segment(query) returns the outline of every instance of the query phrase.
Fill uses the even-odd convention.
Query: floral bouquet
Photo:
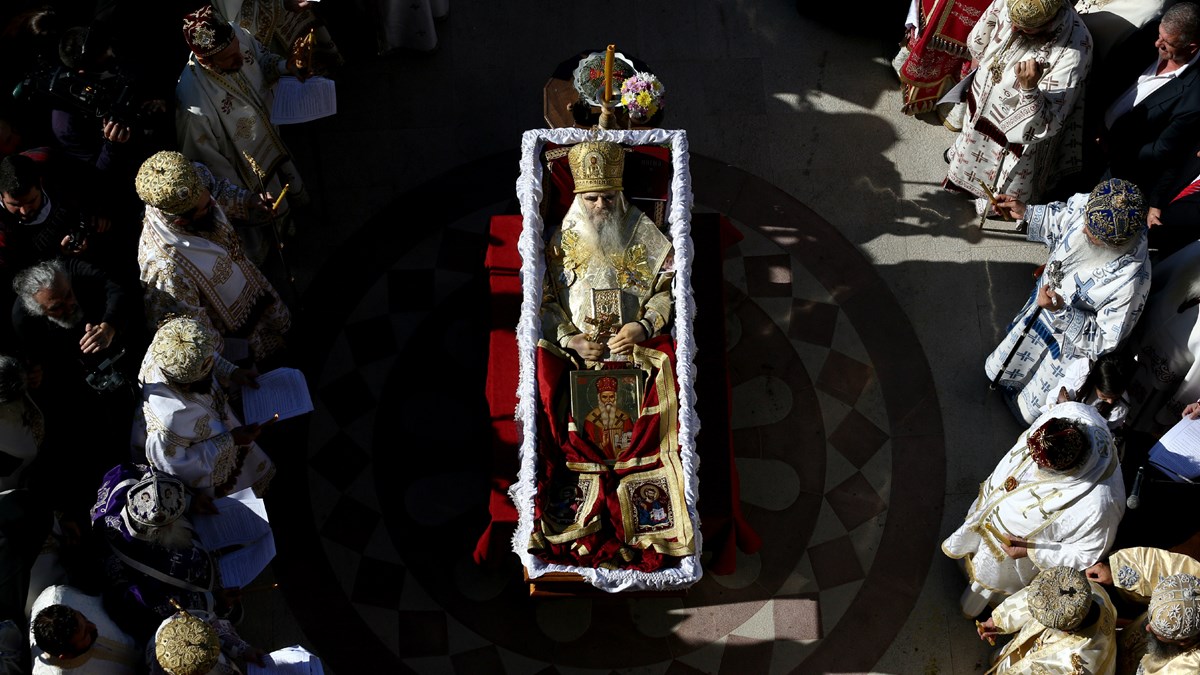
[[[621,86],[621,102],[627,109],[631,119],[638,122],[644,122],[654,116],[665,104],[665,89],[662,83],[652,74],[645,72],[636,72],[633,76],[626,78]]]

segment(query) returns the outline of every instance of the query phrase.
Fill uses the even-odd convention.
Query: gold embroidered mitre
[[[1009,17],[1014,24],[1026,28],[1037,28],[1047,23],[1057,15],[1063,4],[1062,0],[1008,0]]]
[[[166,620],[161,624],[155,637],[155,655],[160,666],[170,675],[203,675],[209,673],[217,665],[220,655],[220,644],[218,635],[211,625],[199,618],[185,612],[179,612]]]
[[[197,320],[186,317],[174,317],[163,323],[156,332],[148,349],[151,360],[169,381],[185,384],[199,381],[210,373],[216,346],[215,336]]]
[[[179,152],[171,151],[160,151],[143,162],[135,178],[135,189],[141,199],[147,204],[168,214],[177,215],[185,213],[201,205],[205,189],[191,161]]]
[[[574,193],[619,191],[623,189],[622,179],[624,162],[624,149],[614,142],[580,142],[572,147],[568,154],[568,161],[574,181]]]

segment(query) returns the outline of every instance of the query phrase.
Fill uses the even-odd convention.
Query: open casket
[[[690,234],[692,198],[686,133],[680,130],[613,131],[563,128],[526,131],[522,139],[521,174],[516,185],[523,221],[520,238],[522,306],[517,329],[519,368],[517,419],[520,437],[518,477],[509,492],[519,516],[512,545],[531,581],[548,574],[572,573],[605,592],[685,589],[702,577],[696,443],[699,421],[695,412],[695,343],[692,328],[695,310],[690,281],[694,253]],[[653,457],[607,465],[571,463],[571,484],[565,492],[568,512],[578,514],[578,522],[563,529],[547,529],[547,513],[563,513],[563,488],[550,477],[563,474],[560,439],[570,436],[577,445],[583,424],[550,424],[567,413],[556,405],[549,390],[570,377],[570,367],[547,359],[541,318],[547,242],[571,196],[558,183],[561,172],[546,151],[585,141],[611,141],[627,147],[626,192],[630,202],[660,224],[674,249],[673,314],[669,334],[648,341],[635,352],[634,362],[645,367],[649,376],[640,406],[654,423],[633,428],[634,445],[654,443]],[[637,554],[628,566],[612,555],[598,565],[599,549]],[[654,516],[648,520],[637,499],[661,498],[652,505]],[[531,544],[548,538],[558,543],[545,550]],[[574,550],[578,561],[593,564],[572,564]],[[644,486],[657,480],[653,489]]]

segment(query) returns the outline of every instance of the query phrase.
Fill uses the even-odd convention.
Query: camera
[[[85,220],[81,220],[76,227],[72,228],[68,235],[68,239],[66,248],[73,253],[79,253],[84,247],[91,230],[91,228]]]
[[[30,74],[17,85],[13,92],[14,99],[25,100],[35,96],[57,101],[86,116],[109,119],[130,127],[145,128],[149,115],[143,108],[131,79],[122,75],[103,77],[97,75],[76,72],[64,66],[42,68]]]
[[[88,385],[98,392],[103,393],[120,391],[128,385],[128,379],[114,367],[116,363],[127,351],[122,347],[117,353],[103,360],[94,367],[88,368],[86,363],[84,364],[88,371],[85,379]]]

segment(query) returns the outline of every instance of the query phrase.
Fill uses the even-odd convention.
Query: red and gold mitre
[[[192,52],[199,57],[210,57],[222,51],[232,43],[234,38],[234,33],[229,23],[223,20],[215,14],[212,5],[206,5],[184,16],[183,29],[184,38]]]
[[[619,191],[623,189],[624,150],[619,144],[600,141],[589,141],[574,145],[568,153],[568,161],[574,181],[574,193]]]
[[[617,390],[618,386],[616,378],[610,377],[602,377],[597,379],[596,384],[597,391],[601,393],[608,392],[614,392]]]
[[[1083,461],[1089,451],[1090,446],[1085,432],[1070,419],[1052,418],[1030,434],[1027,439],[1027,446],[1035,462],[1042,466],[1061,471],[1069,470]]]

